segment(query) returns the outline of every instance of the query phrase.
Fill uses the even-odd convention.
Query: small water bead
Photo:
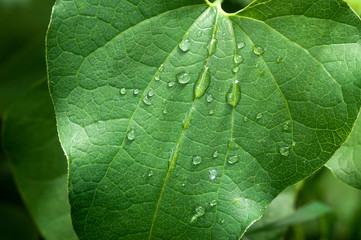
[[[197,33],[197,37],[202,37],[203,33],[202,30],[199,30]]]
[[[164,64],[161,64],[158,70],[160,71],[158,72],[162,72],[164,69]]]
[[[147,105],[150,106],[152,104],[150,98],[149,100],[148,96],[146,96],[143,98],[143,102]]]
[[[209,115],[213,115],[214,114],[214,110],[210,109],[212,110],[209,110]]]
[[[255,54],[260,56],[261,55],[266,51],[262,48],[262,47],[258,45],[254,45],[253,49]]]
[[[172,88],[175,84],[175,83],[176,82],[172,81],[168,83],[168,87]]]
[[[222,224],[226,223],[225,222],[225,220],[223,219],[219,222]]]
[[[191,42],[189,38],[187,37],[183,39],[179,44],[179,48],[184,52],[188,51],[189,50],[191,46]]]
[[[235,66],[232,70],[234,73],[238,73],[240,69],[240,67],[239,66]]]
[[[213,153],[213,157],[216,158],[217,158],[219,154],[218,151],[216,151]]]
[[[168,113],[166,109],[164,109],[162,113],[165,115]]]
[[[154,175],[154,172],[151,170],[149,170],[148,175],[150,177]]]
[[[206,101],[209,103],[213,102],[214,99],[212,95],[210,93],[208,96],[207,94]]]
[[[155,78],[156,81],[159,81],[160,79],[160,75],[157,75]]]
[[[194,165],[198,165],[201,164],[202,160],[202,158],[198,156],[194,156],[192,160],[192,161]]]
[[[188,182],[185,180],[184,180],[181,185],[183,186],[181,187],[185,187],[186,186]]]
[[[289,129],[290,121],[288,121],[284,123],[283,127],[284,131],[288,131]]]
[[[213,169],[209,170],[209,177],[211,181],[215,180],[218,174],[217,170]]]
[[[244,122],[248,122],[249,121],[248,117],[245,116],[244,118]]]
[[[264,116],[263,115],[262,113],[258,113],[256,117],[256,119],[260,119]]]
[[[217,38],[216,40],[214,35],[213,35],[210,43],[208,47],[209,52],[209,56],[213,55],[217,42]]]
[[[238,156],[236,155],[234,156],[232,156],[228,158],[228,163],[232,165],[238,162],[239,160]]]
[[[195,214],[196,217],[200,217],[204,215],[205,213],[205,208],[202,206],[198,206],[195,210],[196,213]]]
[[[234,57],[234,62],[237,64],[243,63],[244,59],[242,55],[237,55],[237,53]]]
[[[183,121],[182,122],[183,128],[184,130],[188,128],[190,126],[190,122],[194,111],[194,107],[192,107],[185,115],[185,117]]]
[[[217,204],[217,200],[216,199],[212,200],[209,204],[211,206],[216,206]]]
[[[125,95],[126,93],[126,88],[121,88],[120,93],[121,95]]]
[[[237,46],[238,49],[243,49],[245,47],[245,43],[241,42],[239,42]]]
[[[155,93],[153,89],[150,89],[148,93],[149,98],[150,97],[154,96]]]
[[[136,135],[135,134],[135,129],[133,128],[132,127],[130,131],[128,131],[127,136],[128,140],[132,141],[135,140]]]
[[[176,77],[179,83],[183,84],[187,84],[190,80],[191,79],[190,75],[186,72],[181,72],[183,73],[178,73]]]
[[[284,59],[280,56],[278,56],[276,60],[276,63],[281,63],[283,60]]]
[[[134,89],[133,93],[135,96],[139,94],[139,89]]]
[[[289,156],[290,152],[290,147],[281,147],[280,150],[281,155],[284,156]]]

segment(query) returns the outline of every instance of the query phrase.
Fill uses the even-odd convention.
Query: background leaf
[[[324,164],[348,137],[360,107],[361,48],[360,44],[361,28],[360,19],[341,0],[255,1],[236,16],[223,15],[218,6],[210,7],[199,1],[105,1],[95,5],[85,1],[72,2],[59,0],[55,5],[47,39],[50,89],[55,104],[60,138],[70,164],[69,175],[70,202],[74,227],[80,239],[225,239],[238,239],[252,222],[260,218],[265,207],[286,187],[310,175]]]
[[[18,99],[8,111],[5,119],[3,136],[4,142],[4,146],[10,158],[15,179],[20,192],[25,203],[44,237],[48,240],[73,239],[77,239],[71,225],[70,212],[67,196],[66,181],[67,183],[67,173],[66,160],[58,141],[55,125],[54,113],[52,108],[47,86],[44,78],[40,84],[22,97]]]

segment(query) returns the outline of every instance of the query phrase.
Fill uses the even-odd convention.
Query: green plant
[[[348,216],[347,221],[353,217],[336,204],[329,199],[315,195],[319,183],[332,182],[333,177],[322,172],[304,183],[294,184],[316,172],[338,151],[327,165],[342,180],[356,187],[360,187],[359,168],[346,165],[349,174],[342,174],[346,156],[358,146],[358,127],[349,136],[359,113],[361,98],[361,20],[342,0],[262,0],[250,1],[158,0],[131,0],[76,1],[56,0],[46,39],[49,87],[56,114],[59,138],[68,161],[68,186],[72,223],[79,239],[239,239],[247,229],[245,239],[273,239],[288,238],[309,239],[314,230],[304,223],[317,219],[321,225],[316,233],[326,239],[334,236],[352,239],[361,233],[338,230],[332,211]],[[30,68],[29,78],[21,78],[20,85],[7,81],[4,86],[26,86],[14,95],[5,87],[0,111],[3,121],[2,137],[20,193],[41,234],[47,239],[76,239],[70,220],[69,204],[66,200],[66,173],[65,158],[58,143],[53,112],[43,76],[43,68]],[[361,200],[360,194],[337,187],[337,192]],[[9,62],[4,75],[8,75],[18,64]],[[358,212],[356,201],[345,205]]]

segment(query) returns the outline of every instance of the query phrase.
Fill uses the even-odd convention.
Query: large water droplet
[[[129,132],[128,130],[127,136],[128,140],[132,141],[135,140],[136,135],[135,134],[135,129],[133,128],[131,128]]]
[[[226,99],[228,104],[234,107],[238,104],[241,98],[241,92],[238,79],[235,81],[234,81],[229,90],[227,94],[226,95]]]
[[[261,55],[266,51],[259,45],[254,45],[253,49],[255,54],[260,56]]]
[[[217,158],[219,153],[217,152],[219,151],[215,151],[213,154],[213,157],[216,158]]]
[[[120,93],[121,95],[125,95],[126,93],[126,88],[121,88]]]
[[[148,92],[148,96],[150,97],[154,96],[155,93],[153,89],[150,89]]]
[[[203,159],[199,156],[194,156],[192,160],[192,162],[194,165],[198,165],[201,164],[202,160]]]
[[[238,49],[243,49],[245,47],[245,43],[241,42],[239,42],[237,46]]]
[[[214,100],[212,95],[211,94],[207,95],[206,100],[208,103],[214,102],[212,101]]]
[[[240,69],[240,67],[239,66],[235,66],[232,70],[234,73],[238,73]]]
[[[211,181],[215,180],[218,174],[217,170],[213,169],[209,170],[209,177]]]
[[[195,97],[196,99],[202,97],[206,91],[209,86],[210,82],[210,75],[208,66],[204,65],[203,71],[202,72],[198,80],[195,85],[194,92],[195,90]]]
[[[150,106],[152,104],[150,98],[149,100],[148,96],[146,96],[143,98],[143,102],[147,105]]]
[[[289,156],[290,152],[290,147],[281,147],[280,150],[281,155],[284,156]]]
[[[212,200],[209,204],[211,206],[216,206],[217,204],[217,200],[216,199]]]
[[[214,110],[210,109],[212,110],[209,110],[209,115],[213,115],[214,114]]]
[[[191,42],[189,38],[187,37],[185,37],[179,44],[179,48],[184,52],[188,51],[189,50],[191,46]]]
[[[175,84],[175,82],[174,81],[170,81],[168,84],[168,87],[172,88]]]
[[[237,64],[243,63],[244,59],[242,55],[236,54],[234,56],[234,62]]]
[[[187,84],[189,82],[191,78],[189,74],[185,72],[181,72],[183,73],[178,73],[176,77],[179,83],[183,84]]]
[[[228,163],[232,165],[233,164],[237,163],[239,160],[238,156],[236,155],[234,156],[232,156],[228,158]]]
[[[139,89],[134,89],[133,93],[135,96],[139,94]]]

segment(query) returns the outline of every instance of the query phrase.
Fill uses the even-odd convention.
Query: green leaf
[[[44,79],[40,85],[28,92],[21,98],[19,98],[9,110],[5,116],[3,137],[4,141],[4,146],[8,154],[12,164],[13,173],[19,190],[25,203],[43,236],[48,240],[73,239],[77,239],[71,224],[69,204],[68,202],[66,185],[67,179],[67,172],[66,161],[58,140],[56,131],[54,114],[46,83]]]
[[[332,157],[327,163],[327,167],[332,171],[334,175],[344,182],[356,188],[361,189],[361,118],[359,117],[356,122],[350,136],[347,140],[342,146]]]
[[[265,207],[286,187],[310,175],[324,164],[348,137],[360,107],[361,65],[361,21],[342,0],[263,0],[255,1],[236,15],[228,15],[221,10],[219,1],[209,5],[200,0],[168,1],[133,1],[121,0],[96,2],[58,0],[55,5],[47,37],[47,57],[50,88],[56,111],[60,138],[69,162],[69,190],[73,224],[80,239],[238,239],[252,222],[260,218]]]

